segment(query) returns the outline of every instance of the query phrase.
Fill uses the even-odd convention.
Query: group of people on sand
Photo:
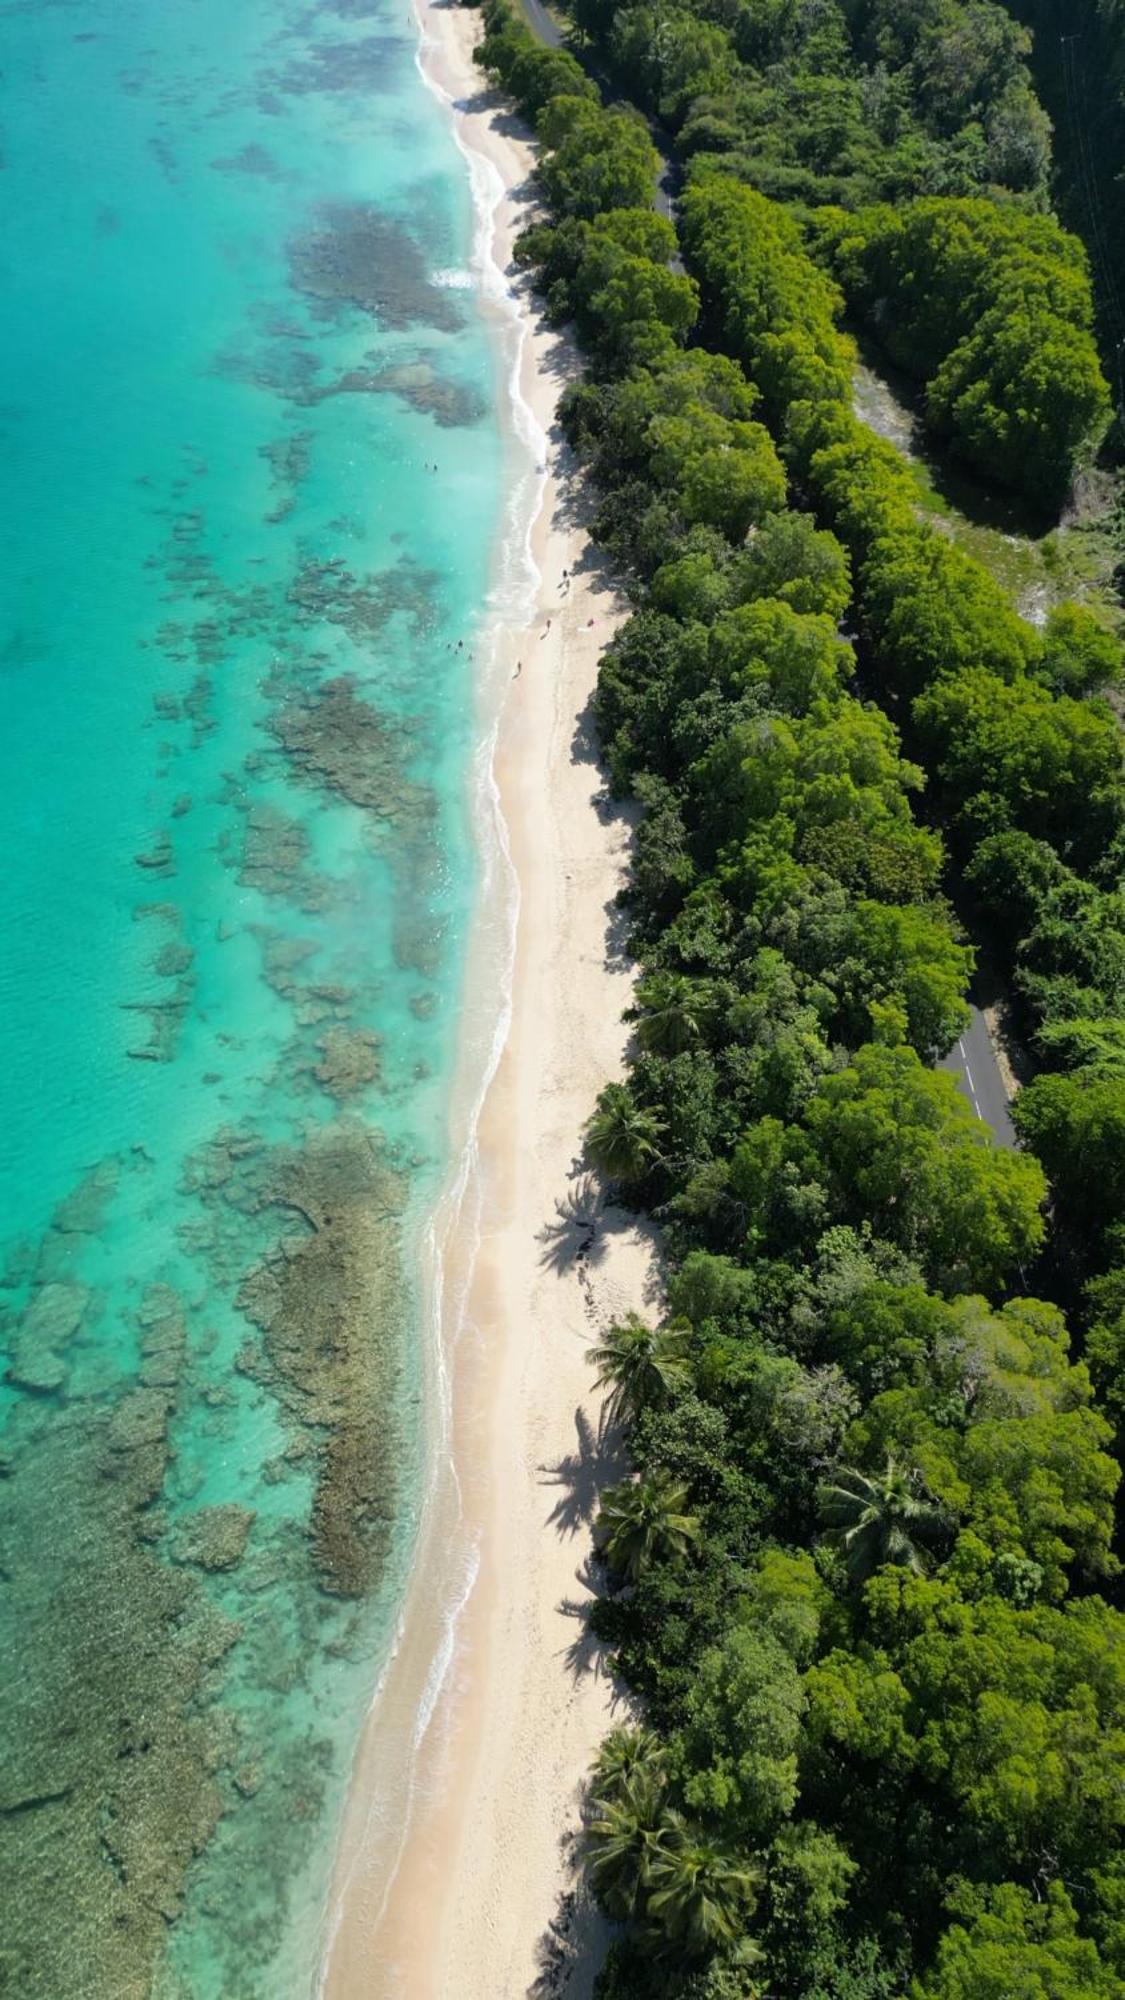
[[[560,595],[568,596],[573,580],[569,569],[563,568],[559,587]],[[540,634],[540,639],[545,638],[550,632],[552,628],[552,617],[548,614],[543,630]],[[522,659],[518,659],[513,674],[512,678],[518,678],[522,672]],[[587,620],[587,628],[592,628],[596,622],[591,615]]]

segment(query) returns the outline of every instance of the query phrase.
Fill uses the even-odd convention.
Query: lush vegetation
[[[1084,247],[1045,211],[1051,129],[1032,89],[1027,63],[1031,37],[994,0],[919,0],[907,9],[891,0],[756,0],[735,9],[718,0],[684,0],[672,8],[577,0],[574,17],[626,91],[674,132],[694,183],[725,175],[815,214],[813,240],[829,258],[852,310],[901,366],[924,383],[927,423],[977,473],[1025,495],[1035,505],[1054,507],[1106,429],[1111,407],[1092,332],[1093,302]]]
[[[1125,195],[1119,165],[1125,153],[1125,17],[1120,0],[1085,0],[1080,10],[1068,9],[1062,0],[1012,0],[1011,12],[1035,34],[1029,58],[1037,91],[1053,122],[1057,168],[1052,190],[1067,225],[1080,233],[1089,247],[1108,351],[1125,337]],[[1120,399],[1121,373],[1115,369],[1115,385]]]
[[[674,4],[615,5],[615,0],[575,0],[572,17],[634,99],[676,133],[683,157],[745,180],[776,199],[855,206],[922,195],[970,196],[1000,187],[1033,206],[1044,204],[1050,165],[1050,124],[1037,101],[1028,70],[1030,37],[995,0],[819,0],[746,0],[674,0]]]
[[[851,307],[901,368],[925,382],[928,426],[979,474],[1051,507],[1064,500],[1077,467],[1106,430],[1111,406],[1093,335],[1093,302],[1085,253],[1077,238],[1065,234],[1053,218],[985,200],[931,200],[849,214],[841,210],[818,210],[813,235],[827,250]]]
[[[592,1887],[625,1929],[601,1983],[606,2000],[1011,2000],[1108,2000],[1125,1982],[1125,1646],[1115,1514],[1125,1387],[1125,912],[1118,886],[1125,842],[1120,736],[1099,691],[1118,674],[1118,648],[1089,612],[1064,605],[1040,632],[1019,619],[989,574],[918,517],[904,464],[854,417],[839,288],[791,215],[730,173],[701,174],[682,201],[683,276],[669,228],[649,212],[657,156],[635,115],[601,108],[577,63],[543,50],[492,0],[481,59],[537,125],[547,221],[523,241],[553,311],[579,326],[591,371],[563,400],[563,424],[601,492],[596,532],[634,581],[636,609],[603,659],[597,714],[613,783],[643,803],[631,897],[639,978],[629,1079],[604,1090],[586,1129],[590,1162],[663,1220],[672,1265],[664,1322],[607,1329],[590,1362],[628,1433],[636,1474],[604,1496],[597,1532],[612,1588],[596,1614],[601,1637],[644,1702],[645,1726],[611,1735],[593,1775],[588,1835]],[[1001,1150],[933,1060],[961,1031],[972,956],[945,897],[962,876],[995,930],[1041,1073],[1017,1101],[1026,1150]],[[742,66],[761,61],[753,35],[848,30],[852,51],[894,31],[892,8],[778,5],[741,10]],[[1025,91],[1021,41],[1000,34],[1000,8],[950,3],[909,11],[938,25],[911,45],[908,117],[922,131],[924,65],[957,16],[973,50],[987,26]],[[667,81],[680,16],[671,12],[656,85],[622,40],[618,69],[687,134],[700,80],[673,105]],[[705,21],[712,98],[750,86],[728,64],[732,29],[718,8]],[[580,18],[604,43],[643,10]],[[773,88],[805,74],[794,56]]]

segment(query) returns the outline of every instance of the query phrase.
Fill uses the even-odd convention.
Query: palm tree
[[[598,1369],[597,1387],[610,1389],[606,1412],[612,1420],[636,1417],[643,1408],[665,1406],[688,1380],[687,1351],[691,1330],[685,1325],[673,1323],[654,1329],[634,1313],[610,1329],[604,1342],[588,1351],[587,1360]]]
[[[742,1937],[743,1925],[752,1911],[762,1872],[748,1857],[733,1853],[671,1810],[665,1814],[661,1834],[648,1869],[647,1917],[662,1946],[692,1957],[718,1950],[730,1950],[738,1944],[741,1962],[748,1963],[753,1950]]]
[[[606,1802],[624,1794],[636,1778],[663,1784],[665,1777],[665,1752],[661,1738],[651,1729],[619,1726],[611,1731],[602,1742],[590,1779],[590,1791],[599,1808]]]
[[[640,983],[637,989],[637,1005],[626,1012],[626,1018],[638,1021],[637,1036],[643,1048],[665,1056],[673,1056],[698,1043],[703,1037],[709,993],[707,989],[684,975],[664,973],[656,975]]]
[[[636,1914],[647,1890],[666,1819],[663,1778],[638,1769],[618,1786],[615,1796],[597,1799],[586,1830],[585,1841],[591,1884],[598,1899],[608,1914],[621,1920]]]
[[[628,1181],[639,1180],[658,1156],[659,1142],[664,1130],[663,1123],[654,1113],[638,1106],[627,1085],[612,1082],[602,1090],[597,1101],[597,1107],[585,1127],[586,1152],[595,1168],[606,1177]]]
[[[699,1519],[685,1511],[689,1488],[666,1473],[657,1473],[637,1480],[624,1482],[606,1492],[594,1527],[609,1565],[634,1582],[646,1565],[656,1557],[681,1558],[699,1535]]]
[[[915,1574],[924,1573],[925,1561],[915,1542],[938,1535],[946,1525],[945,1513],[928,1498],[919,1474],[901,1469],[889,1455],[884,1473],[873,1477],[853,1468],[842,1468],[821,1486],[818,1497],[820,1517],[843,1556],[850,1581],[859,1585],[885,1563],[905,1567]]]

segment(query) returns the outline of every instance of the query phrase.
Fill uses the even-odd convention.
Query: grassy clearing
[[[920,511],[967,552],[988,567],[1028,620],[1040,625],[1055,603],[1073,598],[1103,612],[1108,624],[1121,631],[1125,618],[1114,574],[1122,559],[1120,512],[1122,500],[1120,475],[1096,469],[1085,475],[1063,521],[1051,524],[1035,523],[1016,499],[995,498],[933,451],[922,434],[916,387],[898,374],[871,345],[863,342],[856,377],[855,408],[866,423],[905,454],[915,475]]]

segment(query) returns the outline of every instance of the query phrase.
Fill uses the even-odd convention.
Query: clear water
[[[477,868],[466,801],[475,722],[472,651],[499,524],[502,473],[493,349],[464,279],[474,226],[464,165],[414,66],[415,28],[402,0],[30,0],[0,9],[4,101],[0,449],[0,1048],[0,1335],[4,1341],[0,1832],[5,1899],[0,1988],[29,2000],[277,2000],[310,1992],[341,1786],[408,1563],[421,1462],[418,1233],[443,1171],[463,955]]]

